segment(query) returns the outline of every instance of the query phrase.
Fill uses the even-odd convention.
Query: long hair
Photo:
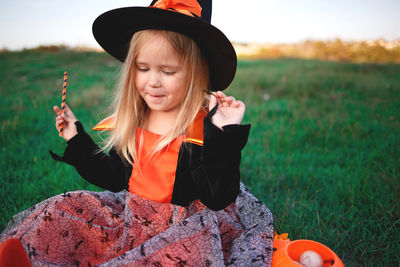
[[[142,140],[138,140],[137,133],[138,127],[143,127],[149,110],[147,105],[140,95],[135,85],[134,79],[136,68],[135,60],[141,49],[146,41],[156,34],[160,35],[166,40],[181,59],[184,67],[188,68],[189,78],[188,76],[189,85],[184,99],[180,105],[178,114],[175,123],[169,132],[154,146],[151,154],[153,155],[160,151],[165,147],[179,135],[185,134],[187,128],[194,119],[201,108],[206,108],[208,99],[205,94],[209,88],[209,74],[208,65],[199,48],[193,40],[182,34],[170,31],[162,30],[143,30],[134,34],[131,39],[128,53],[125,62],[122,67],[120,77],[112,106],[115,127],[112,131],[103,149],[114,147],[123,160],[131,164],[138,161],[140,148],[142,144]]]

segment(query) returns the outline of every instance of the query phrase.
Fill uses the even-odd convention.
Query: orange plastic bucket
[[[31,265],[29,258],[24,249],[19,239],[8,239],[0,244],[0,267],[30,267]]]
[[[338,256],[330,249],[326,246],[322,244],[315,241],[309,240],[300,240],[290,241],[289,239],[285,240],[274,239],[274,243],[273,247],[276,249],[273,253],[272,263],[272,267],[302,267],[294,261],[298,261],[302,253],[308,250],[314,251],[320,255],[324,263],[322,267],[344,267],[344,265]]]

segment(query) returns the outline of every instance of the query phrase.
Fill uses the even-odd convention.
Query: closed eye
[[[172,75],[176,73],[175,71],[163,71],[164,74],[168,75]]]

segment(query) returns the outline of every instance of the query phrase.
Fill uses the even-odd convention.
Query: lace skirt
[[[14,216],[0,237],[0,242],[13,238],[19,238],[33,266],[233,266],[270,266],[272,257],[273,229],[272,214],[264,204],[258,200],[241,184],[240,192],[235,203],[220,211],[213,211],[207,208],[199,201],[193,201],[188,207],[181,207],[176,205],[151,201],[126,191],[116,193],[108,192],[76,191],[54,196]]]

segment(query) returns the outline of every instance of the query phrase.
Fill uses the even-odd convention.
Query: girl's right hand
[[[65,109],[63,114],[61,114],[61,110],[58,106],[54,106],[53,108],[57,115],[56,120],[56,128],[59,133],[61,125],[62,123],[63,127],[63,132],[62,137],[67,141],[69,140],[77,134],[77,131],[75,123],[77,120],[73,113],[67,105],[65,105]]]

